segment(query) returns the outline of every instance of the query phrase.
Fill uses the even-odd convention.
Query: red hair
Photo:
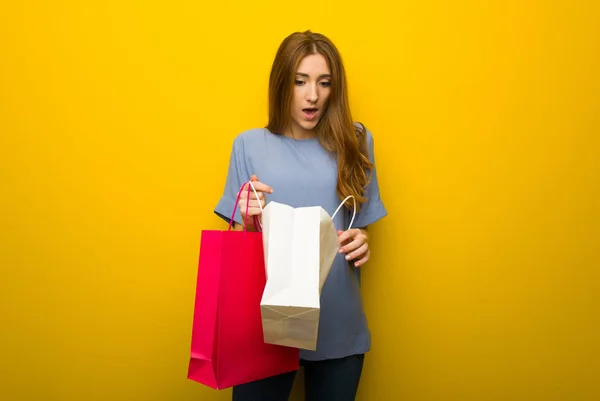
[[[292,99],[295,75],[302,58],[312,54],[320,54],[325,58],[331,71],[331,90],[323,116],[315,128],[316,134],[324,148],[337,155],[338,167],[337,193],[341,200],[350,195],[355,196],[358,211],[365,200],[363,193],[369,179],[367,172],[372,166],[369,158],[366,140],[366,129],[361,123],[358,127],[352,119],[347,92],[347,81],[344,66],[339,52],[335,46],[328,38],[321,34],[306,31],[293,33],[284,39],[277,52],[271,69],[269,85],[269,119],[266,128],[276,134],[280,134],[292,123],[290,110]],[[352,205],[351,199],[347,204]]]

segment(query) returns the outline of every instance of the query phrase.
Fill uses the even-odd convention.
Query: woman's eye
[[[331,82],[327,81],[323,82],[321,82],[321,85],[325,87],[329,87],[331,84]]]
[[[295,80],[295,84],[298,85],[303,85],[304,83],[304,81],[300,80]]]

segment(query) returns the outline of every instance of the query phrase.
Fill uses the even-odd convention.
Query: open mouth
[[[302,111],[304,115],[307,119],[312,120],[316,115],[318,111],[318,109],[316,108],[303,108]]]

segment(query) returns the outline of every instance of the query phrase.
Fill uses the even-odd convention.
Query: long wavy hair
[[[331,40],[321,34],[307,31],[293,33],[284,39],[277,52],[270,72],[269,89],[269,119],[266,128],[274,134],[282,134],[291,122],[291,105],[294,87],[294,81],[298,66],[304,57],[314,54],[321,54],[326,60],[331,71],[331,91],[323,115],[314,130],[324,148],[336,155],[338,167],[337,193],[341,200],[350,195],[355,196],[358,211],[361,203],[365,202],[364,190],[369,180],[368,172],[373,166],[369,159],[366,138],[366,127],[362,124],[355,124],[352,117],[349,104],[345,69],[339,52]],[[350,207],[353,203],[351,199],[345,204]]]

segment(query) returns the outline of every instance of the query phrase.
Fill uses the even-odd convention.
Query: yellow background
[[[283,2],[119,1],[4,1],[0,8],[1,289],[0,400],[91,400],[228,400],[230,391],[217,392],[186,379],[198,246],[200,230],[225,227],[211,212],[222,191],[232,140],[241,130],[266,124],[266,88],[271,61],[282,38],[295,30],[312,29],[332,37],[346,60],[355,119],[364,122],[374,133],[381,191],[390,215],[372,229],[373,260],[364,270],[364,295],[375,345],[367,360],[358,400],[459,401],[596,401],[600,399],[600,184],[600,16],[598,2],[587,0],[370,2]]]

